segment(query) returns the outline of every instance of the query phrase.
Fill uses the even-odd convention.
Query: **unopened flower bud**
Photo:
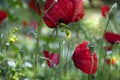
[[[13,33],[17,32],[18,30],[18,28],[16,26],[13,31]]]
[[[11,44],[12,43],[16,42],[15,41],[15,40],[12,36],[10,39]]]
[[[9,41],[11,42],[9,43],[14,43],[17,39],[15,35],[11,36],[13,37],[10,37]]]
[[[66,37],[69,38],[71,37],[71,32],[69,30],[66,30],[65,34],[66,32]]]
[[[111,19],[113,19],[117,11],[117,3],[113,4],[109,12],[108,18]]]
[[[94,43],[90,43],[88,46],[91,52],[92,53],[93,53],[95,48],[95,44]]]

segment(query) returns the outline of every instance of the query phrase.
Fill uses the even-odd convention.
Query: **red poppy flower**
[[[59,56],[60,58],[59,54],[53,53],[49,53],[48,51],[44,50],[43,53],[46,58],[48,58],[47,61],[47,63],[50,68],[57,67],[57,66],[59,63]]]
[[[105,5],[101,7],[101,12],[102,16],[106,18],[108,13],[110,9],[110,7],[106,5]]]
[[[7,13],[4,11],[0,10],[0,23],[7,17]]]
[[[113,44],[120,41],[120,35],[110,32],[106,32],[104,36],[104,39],[108,41],[109,43]]]
[[[58,24],[62,22],[66,24],[70,23],[71,22],[76,22],[83,18],[84,14],[83,1],[84,0],[56,0],[58,1],[52,0],[46,0],[45,7],[45,13],[43,19],[44,17],[44,20],[48,27],[53,28],[57,27]]]
[[[77,46],[72,57],[74,63],[77,68],[88,74],[94,74],[97,70],[97,66],[98,60],[96,56],[96,55],[95,51],[94,53],[91,53],[89,48],[86,46],[88,46],[88,42],[86,41],[82,43]]]
[[[108,51],[112,50],[113,48],[113,46],[111,45],[109,46],[105,46],[104,49]]]
[[[29,4],[30,8],[31,8],[35,10],[36,13],[37,11],[37,13],[40,17],[41,12],[39,4],[37,4],[37,0],[31,0]]]
[[[106,64],[114,64],[112,65],[116,64],[117,60],[114,56],[112,59],[108,58],[105,59]]]

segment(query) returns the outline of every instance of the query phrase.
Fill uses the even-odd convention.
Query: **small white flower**
[[[44,63],[43,62],[42,67],[46,67],[46,64]]]
[[[108,51],[107,50],[107,55],[111,55],[112,54],[112,50]]]
[[[30,80],[27,78],[23,79],[26,80]]]
[[[8,64],[10,67],[16,67],[16,65],[14,61],[10,60],[9,59]]]
[[[31,68],[32,66],[33,65],[29,62],[25,62],[22,66],[24,67],[28,67]]]

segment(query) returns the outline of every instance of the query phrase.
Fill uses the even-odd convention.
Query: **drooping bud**
[[[92,54],[94,52],[95,48],[95,43],[90,43],[88,46]]]
[[[113,4],[109,12],[108,18],[111,19],[113,19],[117,11],[117,3]]]
[[[68,30],[67,29],[65,33],[67,38],[70,38],[71,36],[71,32]]]
[[[60,27],[66,27],[68,26],[64,23],[60,23],[59,26]]]

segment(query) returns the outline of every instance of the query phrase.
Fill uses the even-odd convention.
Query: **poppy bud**
[[[17,39],[15,36],[11,36],[13,37],[10,37],[9,41],[10,39],[10,43],[14,43]]]
[[[68,26],[64,23],[60,23],[59,26],[60,27],[66,27]]]
[[[10,45],[10,43],[6,43],[6,49],[7,51]]]
[[[113,5],[110,10],[109,13],[108,19],[109,17],[109,19],[113,19],[117,11],[117,3],[113,4]]]
[[[20,50],[20,56],[23,57],[24,55],[23,56],[24,52],[24,49],[22,47]]]
[[[65,34],[66,32],[66,37],[69,38],[71,37],[71,32],[69,30],[66,30]]]
[[[90,43],[88,46],[91,52],[92,53],[93,53],[95,48],[95,44],[94,43]]]

